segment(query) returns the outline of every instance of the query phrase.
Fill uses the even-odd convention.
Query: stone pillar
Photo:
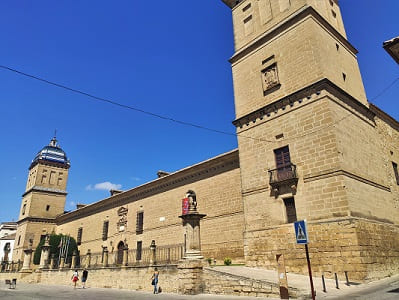
[[[178,265],[179,285],[179,293],[194,295],[204,292],[202,290],[203,283],[202,279],[203,267],[203,257],[201,254],[200,229],[200,220],[206,216],[206,215],[198,213],[197,208],[196,194],[190,190],[187,193],[185,200],[188,200],[188,209],[184,206],[187,201],[183,201],[183,213],[180,217],[183,221],[183,226],[185,229],[185,239],[186,250],[183,259]]]
[[[203,271],[203,261],[199,259],[183,259],[178,266],[179,288],[179,294],[194,295],[203,293],[203,287],[202,289],[203,283],[202,277]]]
[[[107,247],[104,247],[103,250],[103,267],[108,267],[108,251]]]
[[[125,243],[125,245],[123,249],[122,265],[124,267],[128,266],[128,244]]]
[[[86,268],[90,268],[91,262],[91,252],[89,248],[86,255],[86,260],[85,264],[86,262],[85,266]]]
[[[55,256],[54,252],[51,256],[50,263],[50,267],[49,265],[50,269],[54,269]]]
[[[25,250],[24,251],[25,255],[24,256],[23,266],[21,271],[31,271],[30,266],[33,249],[29,248]]]
[[[59,265],[59,269],[63,269],[65,265],[65,257],[63,256],[61,256]]]
[[[45,240],[45,242],[43,246],[42,245],[41,253],[40,264],[39,268],[42,269],[47,268],[48,266],[48,261],[50,249],[49,239],[49,235],[46,235]]]
[[[155,265],[156,263],[156,247],[155,240],[152,240],[150,247],[150,263],[151,265]]]
[[[77,254],[76,250],[74,250],[72,255],[71,268],[72,269],[74,270],[76,267],[76,262]]]

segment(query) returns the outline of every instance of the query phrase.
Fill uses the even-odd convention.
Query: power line
[[[378,94],[374,97],[369,100],[371,102],[372,102],[381,96],[395,84],[399,79],[399,77],[397,78],[390,84],[385,88]]]
[[[219,130],[211,128],[188,122],[179,120],[158,114],[154,113],[131,106],[119,103],[113,100],[108,99],[93,95],[89,93],[73,88],[64,85],[33,75],[20,71],[6,66],[0,65],[0,68],[16,73],[20,75],[34,79],[72,92],[86,96],[92,99],[110,104],[131,110],[143,113],[144,114],[161,119],[177,123],[183,125],[205,130],[222,134],[232,136],[237,136],[237,134]],[[267,140],[249,137],[240,135],[241,137],[251,139],[263,141],[268,142],[275,142]]]
[[[23,76],[43,82],[47,84],[51,85],[79,94],[83,95],[92,99],[127,109],[143,113],[144,114],[161,119],[177,123],[183,125],[205,130],[221,134],[249,139],[263,142],[274,143],[283,141],[292,140],[306,136],[335,125],[352,115],[353,114],[349,114],[333,123],[304,134],[291,137],[280,140],[271,140],[260,138],[256,138],[240,134],[223,131],[203,126],[189,122],[179,120],[158,114],[144,110],[128,105],[119,103],[113,100],[108,99],[93,95],[89,93],[73,88],[64,85],[33,75],[20,71],[6,66],[0,65],[0,68],[16,73]],[[396,80],[374,99],[378,97],[393,85],[399,78],[396,79]]]

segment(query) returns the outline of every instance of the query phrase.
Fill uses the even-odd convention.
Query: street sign
[[[306,224],[306,220],[302,220],[294,223],[295,233],[297,244],[308,244],[308,236]]]

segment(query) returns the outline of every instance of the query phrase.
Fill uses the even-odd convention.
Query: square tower
[[[398,136],[399,124],[368,103],[365,93],[356,57],[357,50],[347,41],[338,0],[222,0],[232,9],[235,46],[235,52],[231,59],[235,99],[236,119],[233,123],[237,128],[243,201],[245,214],[244,252],[247,265],[274,269],[276,254],[284,253],[287,269],[293,272],[307,272],[303,248],[295,244],[293,221],[308,219],[311,241],[309,245],[316,275],[348,271],[353,279],[368,279],[386,276],[399,271],[399,208],[397,184],[392,180],[391,153],[399,153],[399,146],[393,142]],[[380,245],[370,252],[370,243]],[[392,253],[389,258],[382,257],[384,252]],[[390,241],[396,240],[393,249]],[[385,135],[388,130],[392,136]]]

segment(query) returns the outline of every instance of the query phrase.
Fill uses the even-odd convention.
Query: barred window
[[[108,235],[109,221],[104,221],[103,225],[102,240],[105,241],[107,240]]]
[[[137,241],[136,256],[136,261],[140,261],[142,258],[142,241]]]
[[[77,245],[81,245],[82,237],[82,233],[83,229],[81,226],[79,229],[78,227],[77,240]]]
[[[144,214],[143,212],[139,212],[137,213],[136,224],[136,234],[142,234],[143,232],[143,222]]]

